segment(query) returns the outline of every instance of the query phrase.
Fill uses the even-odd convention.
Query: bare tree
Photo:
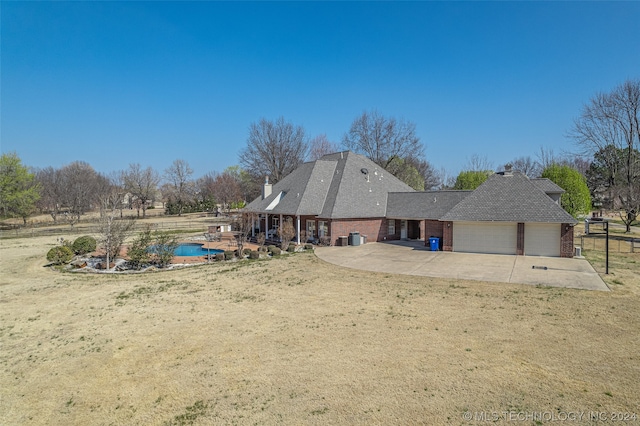
[[[293,221],[291,217],[287,217],[278,229],[278,235],[280,238],[281,249],[285,251],[287,250],[293,237],[296,235],[296,230],[294,226]]]
[[[453,189],[455,185],[456,180],[456,176],[453,175],[442,166],[437,173],[439,177],[440,181],[440,185],[434,189],[447,190]]]
[[[172,199],[173,193],[173,187],[170,183],[166,182],[160,186],[159,191],[163,205],[163,209],[167,207],[167,203]]]
[[[99,201],[98,194],[103,193],[111,185],[105,177],[100,175],[86,162],[76,161],[60,169],[61,177],[60,183],[64,189],[62,192],[62,203],[66,208],[69,214],[69,219],[72,224],[80,220],[81,215],[92,209]]]
[[[235,227],[238,233],[237,238],[238,253],[238,257],[242,258],[243,256],[244,245],[248,238],[253,228],[254,224],[257,219],[257,213],[250,211],[242,211],[237,217],[235,223]]]
[[[343,137],[342,145],[347,149],[366,156],[385,170],[396,157],[405,160],[409,158],[416,159],[424,159],[424,147],[415,132],[415,123],[385,117],[376,111],[364,112],[353,121],[350,129]]]
[[[52,166],[36,171],[36,180],[39,182],[41,190],[41,198],[37,201],[38,208],[42,211],[50,214],[55,224],[57,224],[58,217],[63,207],[65,190],[62,173],[60,169],[54,169]]]
[[[181,159],[178,159],[173,162],[171,166],[165,170],[165,178],[169,184],[170,191],[169,198],[178,205],[178,214],[180,217],[184,209],[184,205],[189,202],[192,198],[194,190],[194,183],[191,179],[193,171],[187,162]]]
[[[229,211],[232,204],[235,204],[242,200],[242,191],[241,184],[235,175],[227,171],[226,171],[221,174],[217,175],[213,182],[213,193],[217,202],[219,202],[224,210]]]
[[[540,176],[541,172],[540,164],[529,156],[524,157],[522,156],[511,161],[510,163],[515,171],[518,171],[522,173],[531,178],[536,178]]]
[[[99,193],[102,214],[100,220],[98,227],[98,232],[100,235],[100,243],[105,252],[106,260],[105,269],[110,269],[110,262],[118,256],[124,242],[129,235],[134,225],[134,219],[120,219],[117,212],[124,200],[124,191],[116,185],[113,184],[108,188]]]
[[[197,179],[195,183],[195,187],[196,197],[205,210],[210,212],[214,210],[216,206],[215,191],[215,183],[216,173],[208,173],[203,176]]]
[[[488,160],[486,156],[481,156],[477,154],[473,154],[468,159],[466,164],[463,169],[466,171],[480,171],[485,172],[485,171],[489,172],[493,171],[494,167],[493,163]]]
[[[275,122],[264,119],[250,125],[247,145],[240,153],[239,159],[244,168],[249,171],[255,179],[263,180],[265,176],[270,176],[271,182],[276,183],[294,170],[304,161],[308,147],[305,137],[304,127],[294,125],[280,117]]]
[[[561,157],[556,155],[552,149],[541,146],[540,151],[537,156],[538,157],[537,162],[541,171],[555,164],[560,164],[564,161]]]
[[[129,169],[123,172],[122,178],[125,190],[131,194],[134,198],[135,204],[137,208],[137,216],[140,217],[140,209],[142,209],[142,217],[146,218],[146,211],[150,202],[153,202],[160,179],[159,173],[149,166],[145,170],[137,163],[129,165]]]
[[[586,176],[591,164],[591,160],[583,156],[575,155],[566,159],[564,163],[568,165],[579,172],[582,176],[586,177]]]
[[[252,177],[250,173],[243,169],[238,165],[233,165],[225,168],[222,174],[227,176],[225,179],[233,180],[233,187],[231,199],[231,203],[240,203],[243,201],[251,200],[260,195],[262,188],[262,184],[264,180],[264,176],[255,176],[261,180],[258,181]],[[216,173],[211,173],[212,181],[215,181],[215,178],[219,175]]]
[[[416,169],[420,175],[424,180],[424,190],[431,190],[440,187],[442,183],[442,178],[440,173],[435,169],[431,163],[423,159],[408,158],[406,161],[408,164],[416,168]]]
[[[575,119],[573,127],[569,135],[585,152],[591,155],[605,151],[609,145],[621,151],[624,157],[622,166],[621,181],[613,191],[618,203],[621,207],[620,216],[626,226],[626,231],[630,233],[630,226],[637,218],[640,208],[640,157],[636,154],[640,147],[640,79],[627,81],[613,89],[610,93],[600,93],[596,95],[585,105],[579,118]]]
[[[333,153],[339,151],[339,146],[336,144],[331,142],[327,139],[326,134],[321,134],[312,139],[309,144],[309,160],[314,161],[319,159],[325,155]]]

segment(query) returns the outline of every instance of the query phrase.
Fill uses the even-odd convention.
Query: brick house
[[[309,239],[325,239],[334,246],[354,231],[367,236],[367,240],[376,242],[404,239],[424,239],[427,245],[429,236],[440,238],[440,249],[447,251],[573,257],[573,226],[578,222],[558,205],[563,190],[547,179],[530,179],[522,173],[507,171],[494,174],[475,191],[429,191],[417,192],[364,156],[347,151],[327,155],[318,160],[303,164],[275,185],[265,182],[262,195],[250,203],[245,209],[258,214],[259,219],[254,228],[254,232],[264,232],[271,236],[284,220],[291,218],[295,224],[298,241],[303,230]]]
[[[387,201],[389,192],[413,192],[414,190],[367,158],[352,152],[346,151],[323,156],[321,159],[303,164],[279,182],[272,186],[268,181],[264,184],[262,195],[247,205],[246,210],[258,213],[259,220],[255,228],[255,232],[266,232],[269,236],[273,235],[282,221],[292,217],[299,237],[301,231],[305,231],[307,237],[311,239],[327,238],[332,245],[338,244],[339,237],[355,232],[366,235],[369,241],[382,241],[392,239],[401,239],[399,222],[386,219]]]

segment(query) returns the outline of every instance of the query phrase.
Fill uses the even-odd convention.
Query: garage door
[[[517,223],[473,222],[455,222],[453,230],[453,251],[460,252],[482,253],[503,254],[516,254],[517,242]]]
[[[525,230],[524,251],[525,255],[560,257],[560,241],[561,231],[560,224],[553,224],[525,223]]]

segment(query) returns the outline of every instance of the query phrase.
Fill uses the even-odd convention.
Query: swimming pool
[[[208,254],[214,255],[218,253],[223,253],[223,250],[215,249],[208,249],[202,246],[204,244],[194,243],[180,243],[174,251],[174,256],[205,256]],[[153,252],[154,246],[150,247],[151,252]]]

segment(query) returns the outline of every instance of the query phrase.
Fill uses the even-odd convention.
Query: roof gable
[[[443,216],[440,220],[453,221],[488,221],[523,222],[577,223],[575,219],[559,206],[544,192],[540,189],[523,174],[518,172],[510,174],[495,174],[489,177],[486,181]]]
[[[333,180],[329,189],[324,207],[319,216],[323,218],[352,218],[375,217],[386,217],[388,192],[415,192],[412,188],[364,156],[347,151],[342,153],[331,154],[321,159],[334,159],[338,161]]]
[[[303,164],[273,186],[272,194],[264,199],[258,197],[247,206],[247,210],[276,214],[299,215],[313,215],[325,218],[342,218],[385,217],[387,207],[387,194],[391,191],[413,191],[413,189],[365,157],[347,151],[327,155],[318,160]]]

